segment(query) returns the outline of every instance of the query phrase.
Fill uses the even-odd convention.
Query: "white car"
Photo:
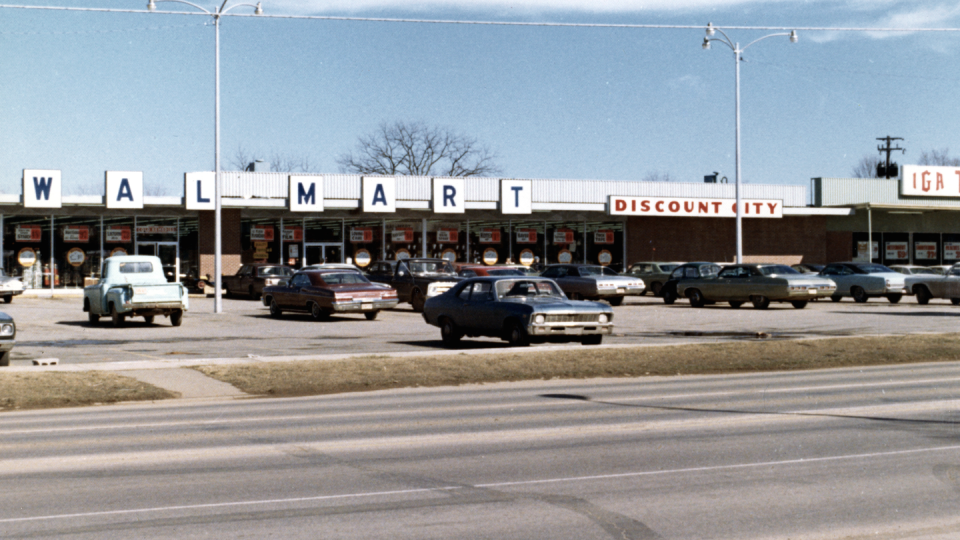
[[[866,302],[871,297],[886,297],[890,303],[898,303],[904,294],[910,294],[905,283],[906,275],[894,271],[884,265],[862,262],[845,262],[843,263],[833,263],[826,266],[820,275],[828,278],[835,282],[837,286],[836,292],[830,298],[834,301],[840,301],[843,296],[850,296],[858,303]]]
[[[0,268],[0,295],[5,303],[11,303],[14,296],[22,294],[24,290],[24,286],[20,278],[6,275],[5,271]]]
[[[928,304],[932,298],[949,298],[954,305],[960,304],[960,262],[950,268],[945,275],[931,275],[927,274],[906,276],[906,287],[911,293],[916,295],[917,302],[922,305]]]

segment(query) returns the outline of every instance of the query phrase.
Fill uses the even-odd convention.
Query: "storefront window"
[[[387,248],[386,259],[391,260],[416,257],[422,257],[420,241],[422,236],[421,235],[422,222],[418,221],[398,221],[386,220],[386,232]]]
[[[507,263],[510,256],[509,221],[470,221],[470,262],[490,265]]]
[[[54,287],[81,288],[89,284],[96,283],[100,276],[101,261],[100,240],[100,217],[56,217],[54,221],[56,230],[54,241],[55,258],[54,275]]]
[[[583,263],[583,222],[568,222],[566,223],[547,223],[548,239],[547,255],[549,264]]]
[[[267,218],[269,219],[245,219],[241,221],[241,263],[262,262],[281,263],[280,240],[280,219]]]
[[[11,276],[20,276],[25,288],[32,289],[50,287],[49,263],[50,259],[50,218],[46,216],[5,216],[3,229],[4,241],[4,269]]]
[[[933,266],[941,264],[940,262],[942,251],[940,234],[936,233],[915,233],[913,236],[913,258],[914,264],[926,266]]]
[[[467,240],[464,223],[451,221],[431,220],[428,224],[428,251],[430,257],[443,258],[452,263],[466,261],[466,246]]]
[[[511,248],[512,258],[514,262],[535,268],[543,264],[544,226],[543,221],[516,221],[512,222]]]
[[[587,244],[587,262],[591,264],[598,264],[609,267],[618,272],[622,272],[624,268],[623,241],[623,223],[612,222],[600,223],[587,223],[587,232],[586,236]]]
[[[372,220],[366,221],[360,220],[354,221],[348,220],[343,223],[346,230],[346,242],[344,249],[346,262],[354,264],[361,268],[366,268],[373,262],[384,259],[383,246],[382,220]]]

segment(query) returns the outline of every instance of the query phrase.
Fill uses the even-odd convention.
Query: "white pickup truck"
[[[98,324],[100,316],[110,316],[115,327],[122,326],[126,317],[142,316],[148,324],[152,324],[156,315],[169,316],[172,326],[181,326],[183,315],[188,309],[188,292],[182,284],[167,282],[159,257],[152,256],[123,256],[108,257],[104,263],[103,274],[98,284],[85,287],[84,294],[83,310],[88,313],[90,324]]]

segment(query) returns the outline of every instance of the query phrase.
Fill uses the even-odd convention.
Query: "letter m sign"
[[[291,212],[324,212],[324,203],[323,176],[291,175],[289,178],[289,208]]]

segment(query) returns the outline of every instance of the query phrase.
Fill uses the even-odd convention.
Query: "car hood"
[[[603,303],[588,301],[578,301],[552,297],[506,297],[501,302],[529,305],[534,307],[536,311],[545,312],[568,312],[572,311],[583,312],[609,312],[613,310],[610,307]]]

